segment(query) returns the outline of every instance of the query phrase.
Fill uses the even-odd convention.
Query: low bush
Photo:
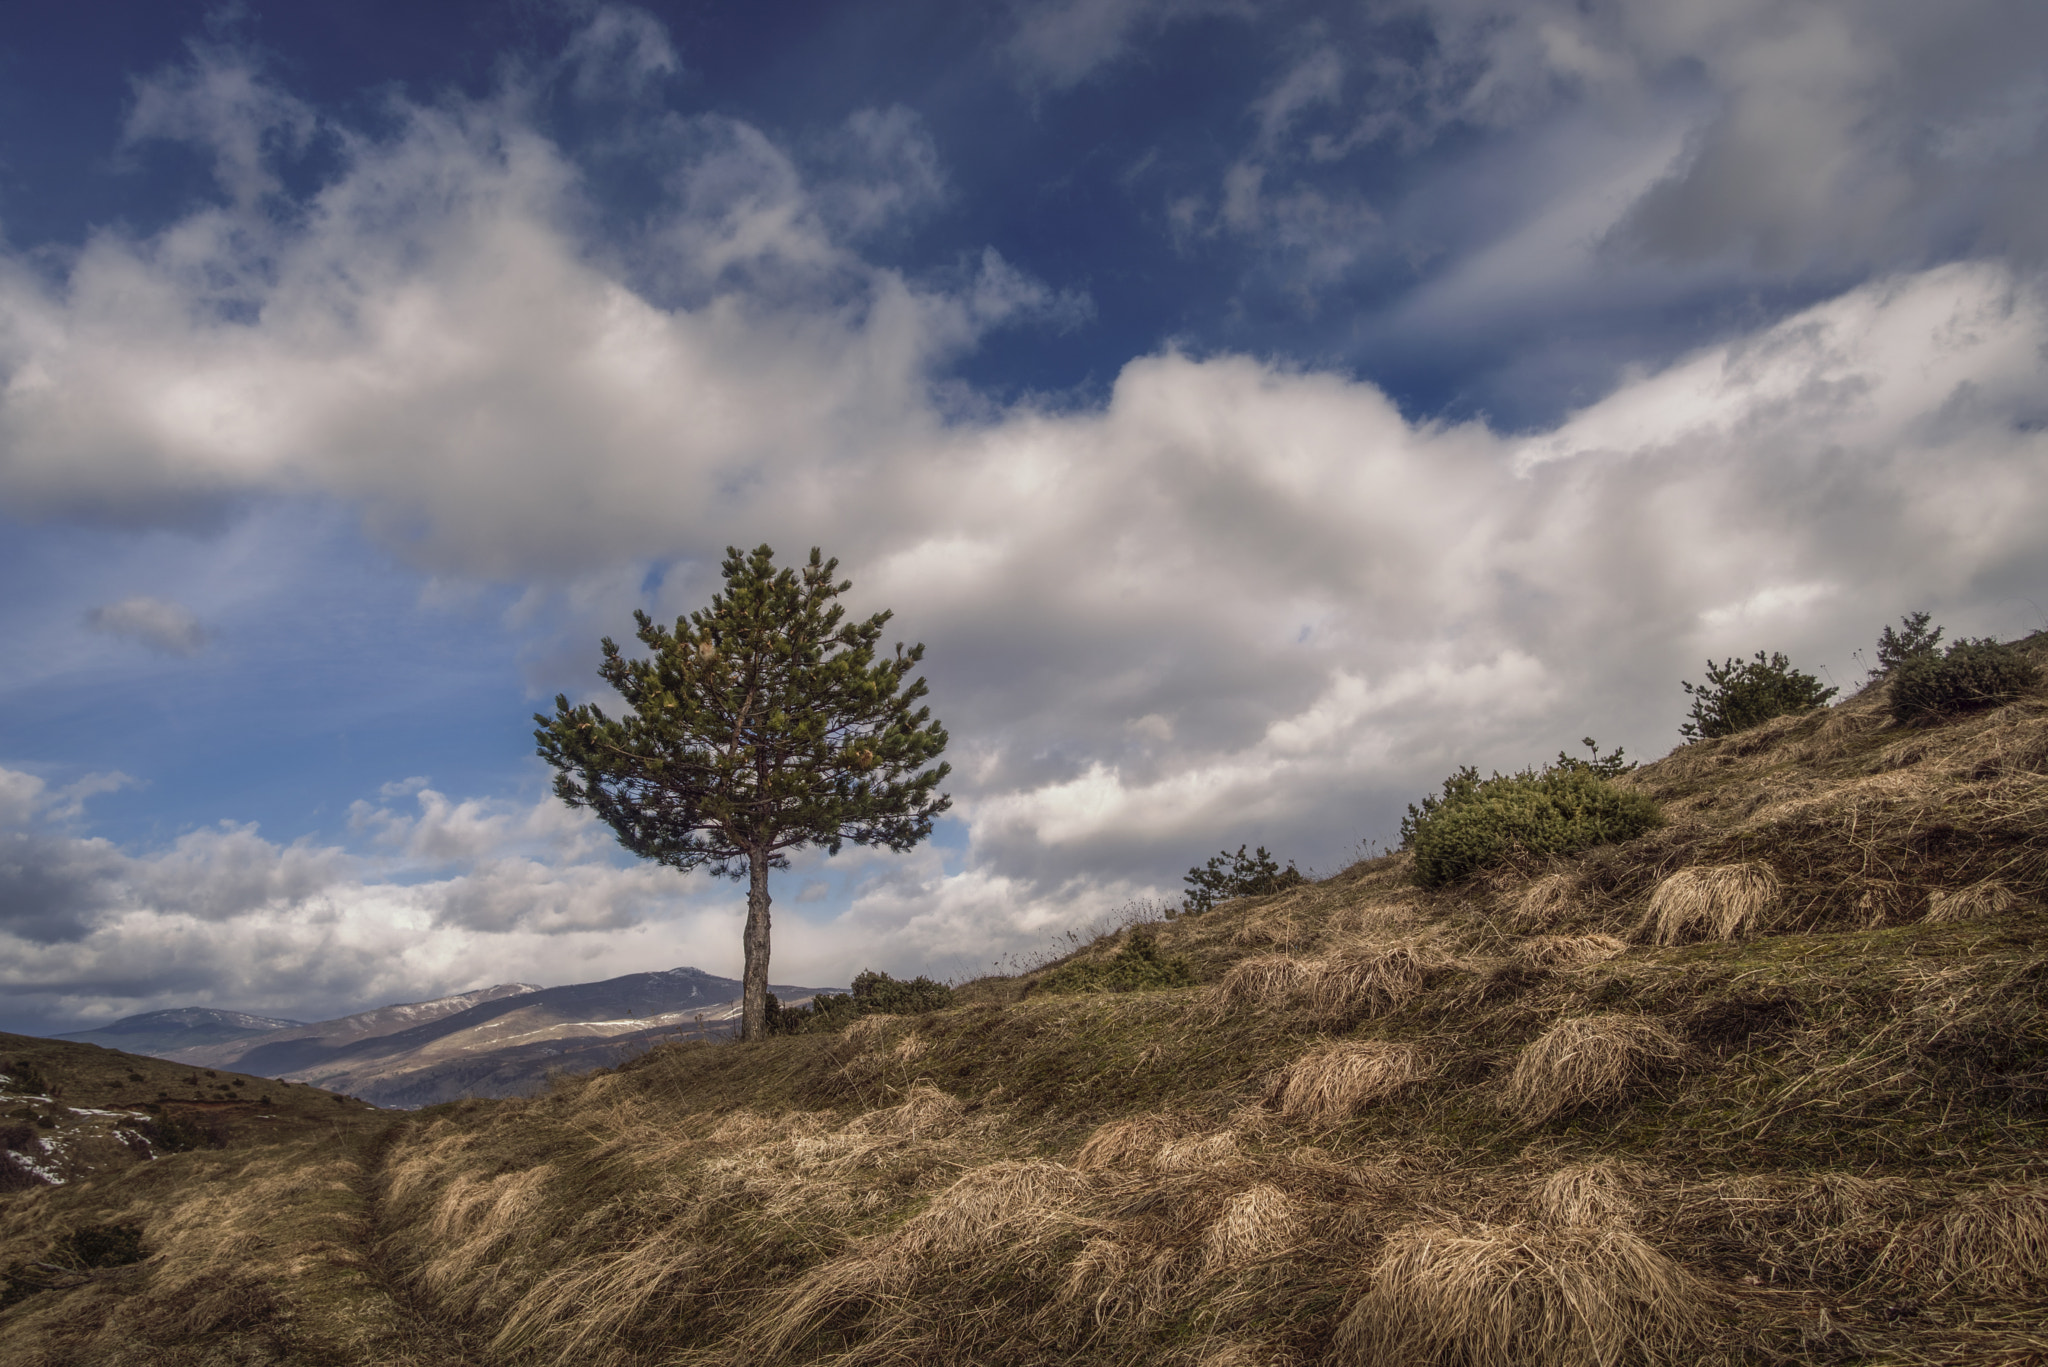
[[[82,1268],[97,1269],[124,1266],[139,1262],[145,1257],[141,1227],[131,1224],[93,1224],[76,1228],[67,1239],[67,1251],[72,1261]]]
[[[1883,677],[1903,665],[1934,655],[1944,631],[1940,626],[1931,626],[1930,615],[1922,610],[1902,616],[1899,629],[1887,625],[1882,631],[1876,647],[1876,663],[1868,672],[1872,681]]]
[[[1148,991],[1193,986],[1197,981],[1186,959],[1163,957],[1152,934],[1138,928],[1132,931],[1117,953],[1105,959],[1067,964],[1044,975],[1034,985],[1036,991],[1059,993]]]
[[[1741,732],[1778,716],[1806,712],[1826,704],[1839,690],[1833,687],[1823,688],[1815,677],[1793,668],[1785,654],[1757,652],[1751,661],[1728,659],[1719,666],[1708,660],[1706,684],[1681,683],[1684,691],[1694,699],[1689,719],[1679,730],[1687,740],[1711,739]]]
[[[771,992],[768,998],[768,1030],[769,1034],[835,1033],[865,1015],[917,1015],[946,1008],[954,1002],[952,989],[925,976],[903,981],[873,970],[865,970],[854,978],[849,994],[822,993],[803,1006],[783,1007]]]
[[[181,1119],[167,1113],[137,1122],[131,1128],[148,1142],[154,1152],[161,1154],[225,1147],[226,1137],[217,1126],[206,1124],[195,1119]]]
[[[1235,855],[1223,850],[1203,866],[1191,868],[1184,879],[1190,889],[1186,899],[1185,912],[1190,915],[1206,912],[1218,903],[1240,897],[1266,895],[1304,884],[1308,881],[1291,862],[1283,870],[1262,845],[1250,857],[1242,844]]]
[[[1571,766],[1480,779],[1470,766],[1447,778],[1442,796],[1423,800],[1402,824],[1403,844],[1414,852],[1416,880],[1425,887],[1440,886],[1517,855],[1559,857],[1599,844],[1630,839],[1663,824],[1662,812],[1647,796],[1614,787],[1586,765],[1576,762]]]
[[[2017,647],[1988,639],[1955,641],[1942,655],[1930,649],[1900,664],[1890,684],[1890,705],[1894,719],[1903,724],[1932,724],[1950,716],[2009,702],[2040,681],[2041,669]]]
[[[7,1090],[19,1095],[53,1095],[49,1081],[32,1061],[19,1059],[4,1066],[4,1073],[8,1080]]]

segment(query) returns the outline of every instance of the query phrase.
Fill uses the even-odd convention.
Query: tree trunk
[[[742,1040],[758,1040],[766,1037],[766,1014],[770,944],[769,851],[763,846],[758,846],[750,852],[750,871],[748,913],[744,937]]]

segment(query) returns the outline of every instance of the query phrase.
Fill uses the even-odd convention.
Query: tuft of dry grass
[[[1353,1364],[1458,1364],[1462,1367],[1609,1367],[1622,1362],[1671,1360],[1699,1341],[1706,1331],[1713,1297],[1707,1286],[1625,1227],[1609,1225],[1487,1225],[1451,1222],[1407,1226],[1390,1236],[1372,1272],[1371,1287],[1343,1320],[1334,1338],[1332,1362]]]
[[[1262,955],[1243,959],[1234,964],[1205,994],[1206,1003],[1213,1019],[1219,1020],[1236,1011],[1246,1010],[1257,1011],[1283,1006],[1299,994],[1310,980],[1317,966],[1314,962],[1283,955]]]
[[[848,1049],[856,1051],[879,1049],[890,1028],[900,1021],[901,1017],[885,1014],[873,1014],[857,1017],[840,1032],[840,1038]]]
[[[1385,947],[1369,946],[1342,952],[1318,963],[1301,990],[1302,1000],[1322,1022],[1334,1025],[1348,1024],[1366,1016],[1382,1014],[1418,996],[1438,974],[1453,964],[1451,957],[1430,944],[1411,943]]]
[[[1529,1207],[1536,1218],[1545,1223],[1562,1226],[1629,1224],[1640,1211],[1636,1201],[1627,1193],[1629,1188],[1638,1185],[1635,1174],[1614,1159],[1567,1165],[1533,1182],[1529,1191]]]
[[[1074,1167],[1084,1171],[1127,1168],[1145,1165],[1169,1142],[1180,1137],[1185,1129],[1174,1117],[1156,1114],[1144,1114],[1106,1123],[1098,1127],[1081,1146],[1074,1159]]]
[[[2004,884],[1994,879],[1987,879],[1953,891],[1935,891],[1929,896],[1923,920],[1931,924],[1944,924],[1985,919],[2007,912],[2018,904],[2018,899]]]
[[[1646,919],[1655,943],[1668,946],[1694,937],[1728,940],[1761,927],[1764,913],[1778,897],[1780,886],[1776,874],[1765,864],[1746,862],[1733,864],[1682,869],[1660,883],[1650,901]]]
[[[1295,1199],[1272,1183],[1260,1183],[1226,1200],[1221,1214],[1205,1230],[1202,1240],[1202,1266],[1205,1277],[1238,1270],[1258,1262],[1281,1256],[1296,1249],[1306,1238],[1308,1223],[1305,1213]]]
[[[1575,968],[1605,961],[1626,952],[1627,944],[1617,937],[1606,934],[1590,934],[1580,936],[1538,935],[1524,941],[1515,947],[1514,958],[1527,967],[1540,969]]]
[[[896,1106],[873,1111],[853,1122],[849,1129],[868,1134],[886,1134],[913,1138],[926,1135],[941,1135],[957,1127],[962,1119],[962,1104],[959,1099],[928,1083],[918,1082],[906,1090],[903,1101]]]
[[[1906,1227],[1879,1261],[1883,1271],[1918,1284],[1982,1295],[2032,1298],[2037,1305],[2048,1292],[2048,1185],[1992,1188],[1968,1193]]]
[[[893,1252],[915,1258],[948,1258],[982,1253],[1002,1243],[1021,1244],[1045,1239],[1054,1226],[1063,1224],[1062,1214],[1088,1191],[1087,1177],[1075,1169],[1050,1162],[1005,1160],[971,1168],[926,1207],[902,1225],[891,1241]]]
[[[1199,1358],[1195,1360],[1195,1367],[1270,1367],[1282,1359],[1271,1350],[1241,1339],[1225,1339],[1207,1344]]]
[[[1848,1172],[1807,1175],[1745,1174],[1680,1188],[1659,1206],[1658,1215],[1675,1239],[1738,1250],[1746,1264],[1767,1280],[1860,1279],[1881,1250],[1891,1243],[1914,1198],[1910,1184],[1897,1177],[1870,1178]]]
[[[1325,958],[1299,959],[1274,954],[1239,960],[1205,995],[1211,1017],[1217,1021],[1234,1012],[1306,1009],[1327,1025],[1343,1025],[1390,1010],[1420,994],[1438,974],[1454,962],[1446,953],[1426,943],[1366,944],[1343,949]]]
[[[1549,930],[1558,924],[1569,911],[1577,880],[1572,874],[1555,872],[1536,879],[1528,884],[1517,897],[1509,915],[1510,926],[1523,933]]]
[[[1436,1068],[1427,1053],[1415,1044],[1379,1041],[1337,1043],[1306,1055],[1290,1065],[1276,1082],[1273,1091],[1282,1115],[1320,1125],[1339,1125],[1367,1105],[1390,1096],[1433,1075]]]
[[[1554,1115],[1622,1097],[1683,1057],[1683,1045],[1663,1023],[1638,1015],[1615,1013],[1565,1018],[1523,1049],[1508,1079],[1503,1096],[1504,1106],[1528,1125],[1541,1123]]]
[[[1198,1170],[1230,1163],[1243,1157],[1235,1130],[1225,1129],[1212,1133],[1171,1140],[1160,1147],[1152,1158],[1152,1167],[1163,1172]]]

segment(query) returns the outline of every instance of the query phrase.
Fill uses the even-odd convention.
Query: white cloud
[[[209,634],[193,613],[181,604],[146,596],[137,596],[89,609],[85,621],[91,629],[110,635],[127,637],[165,654],[189,656],[198,654],[208,642]]]
[[[1258,11],[1252,0],[1037,0],[1019,7],[1018,23],[1009,40],[1007,50],[1027,80],[1060,90],[1080,83],[1131,52],[1134,39],[1179,21],[1212,16],[1249,18]]]
[[[579,97],[587,100],[643,97],[681,71],[681,61],[660,21],[646,11],[634,6],[608,4],[600,5],[585,27],[570,40],[562,59],[574,72],[571,87]]]
[[[2037,187],[2048,151],[2048,105],[2040,97],[2039,55],[2048,44],[2048,15],[2024,0],[1968,0],[1936,10],[1832,0],[1744,0],[1712,6],[1674,0],[1594,8],[1558,1],[1418,0],[1407,8],[1431,26],[1436,52],[1361,116],[1375,134],[1404,125],[1410,138],[1427,138],[1451,123],[1497,129],[1543,121],[1566,109],[1596,109],[1619,121],[1636,121],[1656,105],[1693,110],[1691,138],[1632,211],[1622,236],[1640,249],[1676,260],[1728,256],[1774,271],[1820,266],[1917,264],[1962,234],[1985,246],[2019,246],[2036,258],[2044,247]]]
[[[1100,407],[992,407],[941,386],[942,362],[1001,320],[1077,307],[992,255],[945,289],[866,264],[788,154],[751,126],[707,119],[685,130],[666,217],[626,249],[583,237],[576,168],[505,105],[408,108],[393,138],[350,141],[345,169],[288,224],[205,211],[150,239],[98,236],[54,284],[18,257],[0,262],[0,493],[14,510],[167,520],[196,499],[308,496],[364,510],[373,534],[445,583],[497,576],[528,586],[507,627],[574,641],[533,667],[543,692],[587,685],[596,642],[642,604],[661,615],[701,605],[725,544],[825,545],[855,582],[854,609],[893,608],[902,638],[928,642],[934,707],[954,734],[956,812],[969,848],[798,865],[787,887],[832,873],[852,890],[789,917],[777,979],[840,979],[864,960],[895,971],[1014,945],[1138,895],[1225,841],[1327,863],[1462,761],[1512,768],[1588,732],[1655,751],[1683,715],[1675,683],[1704,656],[1784,648],[1804,667],[1840,661],[1906,607],[1932,607],[1960,633],[2013,629],[2013,594],[2048,573],[2043,377],[2048,308],[2027,269],[1986,261],[1899,272],[1624,382],[1538,433],[1411,419],[1371,383],[1243,356],[1164,353],[1130,360]],[[339,1005],[523,976],[579,977],[679,961],[732,970],[739,897],[729,886],[616,863],[606,833],[558,805],[450,795],[408,779],[351,814],[362,849],[270,842],[246,824],[214,827],[140,854],[32,825],[14,831],[23,879],[5,961],[15,989],[97,1004],[204,988],[216,1001],[301,1015],[262,986],[301,972]],[[1545,68],[1588,87],[1622,80],[1593,37],[1570,26],[1543,39]],[[0,775],[0,807],[35,815],[43,788]],[[208,306],[214,279],[254,292],[240,313]],[[675,571],[643,592],[650,558]]]

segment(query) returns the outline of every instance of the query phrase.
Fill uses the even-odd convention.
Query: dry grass
[[[1238,1161],[1243,1157],[1236,1130],[1224,1129],[1208,1134],[1194,1135],[1169,1141],[1161,1146],[1152,1158],[1152,1167],[1161,1172],[1187,1171],[1217,1167]]]
[[[1453,1222],[1411,1225],[1390,1237],[1372,1272],[1371,1287],[1340,1324],[1330,1360],[1350,1364],[1441,1364],[1462,1367],[1606,1367],[1625,1362],[1672,1360],[1702,1340],[1713,1298],[1703,1283],[1625,1228],[1608,1225],[1488,1225]]]
[[[1339,950],[1325,958],[1306,959],[1269,955],[1245,959],[1232,966],[1204,996],[1213,1021],[1242,1011],[1306,1010],[1326,1025],[1341,1026],[1390,1010],[1416,997],[1438,974],[1455,962],[1449,955],[1427,943],[1380,944],[1368,942]]]
[[[1626,952],[1628,946],[1623,940],[1608,934],[1591,934],[1577,936],[1537,935],[1515,946],[1514,959],[1531,968],[1544,969],[1575,968],[1605,961]]]
[[[1267,1010],[1286,1005],[1302,992],[1319,966],[1315,961],[1300,960],[1287,955],[1262,955],[1243,959],[1234,964],[1204,995],[1212,1019],[1219,1020],[1234,1012]]]
[[[1694,938],[1732,939],[1762,927],[1764,914],[1779,896],[1780,886],[1777,876],[1766,864],[1744,863],[1683,869],[1663,880],[1651,898],[1646,918],[1655,944],[1670,945]]]
[[[1284,1255],[1296,1249],[1307,1237],[1308,1219],[1296,1199],[1272,1183],[1259,1183],[1228,1199],[1221,1214],[1205,1230],[1202,1240],[1202,1266],[1205,1277],[1242,1270],[1255,1263]]]
[[[1882,1271],[1931,1290],[1956,1289],[1970,1294],[2030,1298],[2037,1306],[2048,1293],[2048,1186],[2032,1185],[1970,1192],[1924,1217],[1905,1229],[1881,1259]]]
[[[1087,1178],[1076,1169],[1042,1161],[1000,1161],[972,1168],[897,1231],[891,1243],[892,1251],[912,1257],[956,1257],[986,1252],[1001,1244],[1042,1240],[1063,1215],[1088,1189]]]
[[[1509,918],[1512,928],[1521,933],[1544,931],[1557,926],[1570,911],[1577,880],[1569,873],[1553,872],[1530,882],[1515,899]]]
[[[1156,1114],[1143,1114],[1107,1123],[1097,1128],[1081,1146],[1075,1157],[1074,1166],[1083,1172],[1144,1166],[1170,1141],[1177,1139],[1185,1133],[1185,1126],[1174,1117]]]
[[[546,1185],[553,1173],[552,1165],[545,1164],[484,1179],[459,1174],[436,1204],[427,1226],[438,1251],[421,1275],[421,1286],[433,1294],[450,1294],[465,1280],[467,1273],[510,1240],[531,1233],[533,1218],[544,1202]]]
[[[1565,1166],[1546,1175],[1530,1185],[1529,1203],[1532,1214],[1540,1221],[1561,1226],[1628,1224],[1640,1213],[1637,1201],[1628,1193],[1640,1184],[1640,1177],[1623,1164],[1609,1159]]]
[[[1683,1045],[1665,1025],[1646,1017],[1616,1013],[1562,1019],[1520,1052],[1503,1093],[1503,1104],[1525,1124],[1534,1125],[1564,1112],[1619,1099],[1683,1057]]]
[[[1426,1052],[1415,1044],[1378,1041],[1338,1043],[1306,1055],[1289,1066],[1270,1089],[1282,1116],[1324,1126],[1344,1123],[1365,1107],[1432,1076],[1436,1069]]]
[[[1369,945],[1342,952],[1320,962],[1301,991],[1304,1003],[1322,1022],[1343,1026],[1367,1016],[1381,1014],[1417,997],[1435,977],[1453,964],[1452,958],[1436,947],[1419,942],[1385,947]]]
[[[1992,878],[1952,891],[1938,890],[1930,894],[1923,919],[1932,925],[1981,920],[2008,912],[2018,904],[2018,898],[2001,882]]]
[[[1656,1212],[1673,1237],[1694,1244],[1727,1248],[1738,1253],[1746,1275],[1757,1275],[1767,1282],[1828,1280],[1855,1283],[1894,1237],[1914,1201],[1911,1185],[1897,1177],[1873,1178],[1851,1173],[1822,1173],[1811,1175],[1744,1174],[1680,1188],[1659,1204]]]

